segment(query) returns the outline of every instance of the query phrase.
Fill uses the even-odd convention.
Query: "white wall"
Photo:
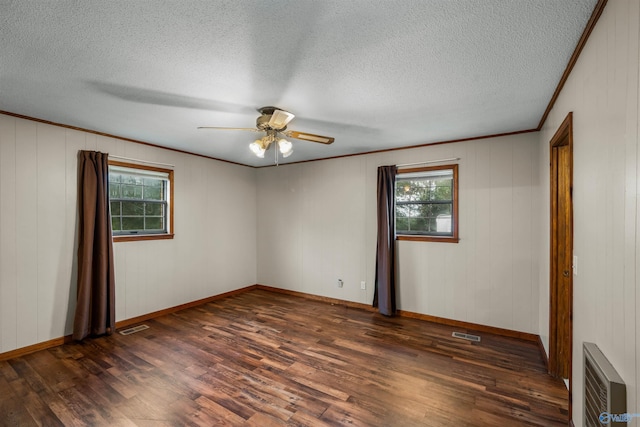
[[[459,157],[460,215],[460,243],[399,242],[399,309],[531,333],[538,333],[538,246],[537,214],[538,179],[537,133],[518,135],[268,168],[258,170],[258,280],[261,284],[368,304],[372,303],[375,272],[376,231],[376,179],[378,166]],[[361,280],[367,281],[367,290],[360,290]],[[345,282],[343,289],[336,286],[338,278]]]
[[[540,247],[540,260],[547,260],[549,256],[549,141],[568,113],[574,112],[574,253],[578,258],[578,275],[574,277],[573,419],[576,426],[582,425],[583,378],[582,345],[584,341],[596,343],[627,383],[628,412],[639,413],[638,393],[640,357],[640,296],[637,273],[640,262],[640,241],[638,233],[638,182],[640,178],[638,158],[639,73],[640,3],[636,0],[609,1],[541,132],[539,150],[541,184],[540,229],[545,231]],[[540,264],[540,332],[548,349],[549,285],[549,265],[545,262]],[[630,425],[639,426],[637,418]]]
[[[0,115],[0,353],[71,334],[76,287],[75,248],[77,177],[77,152],[82,149],[103,151],[115,155],[175,165],[175,238],[171,240],[124,242],[114,243],[116,271],[116,319],[122,320],[236,289],[256,283],[256,193],[254,169],[88,133]]]
[[[537,333],[537,288],[532,274],[538,272],[536,238],[531,213],[535,204],[538,165],[534,154],[536,135],[528,134],[256,170],[102,136],[0,115],[0,353],[70,334],[75,294],[76,161],[78,149],[94,149],[121,156],[175,164],[175,240],[115,242],[117,321],[257,283],[370,304],[373,296],[376,222],[375,214],[376,170],[379,165],[460,156],[460,243],[399,242],[400,276],[399,307],[404,310],[528,332]],[[338,277],[346,282],[344,288],[336,288]],[[367,282],[367,290],[360,290],[360,280]]]

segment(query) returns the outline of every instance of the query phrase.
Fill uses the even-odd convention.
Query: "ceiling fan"
[[[198,127],[198,129],[229,130],[239,130],[257,132],[265,132],[266,135],[250,144],[250,148],[257,157],[263,158],[266,151],[273,143],[277,143],[279,151],[285,158],[292,154],[293,150],[291,142],[285,139],[285,137],[326,144],[330,144],[334,142],[334,138],[291,130],[287,130],[287,125],[296,116],[287,111],[271,106],[266,106],[256,110],[261,114],[257,119],[255,128],[212,127],[206,126]],[[276,152],[276,163],[277,161],[277,150]]]

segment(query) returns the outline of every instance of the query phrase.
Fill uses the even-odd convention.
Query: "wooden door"
[[[573,252],[573,219],[572,184],[572,112],[567,117],[550,142],[551,168],[551,236],[550,289],[549,373],[556,377],[571,379],[572,340],[573,274],[572,266]]]

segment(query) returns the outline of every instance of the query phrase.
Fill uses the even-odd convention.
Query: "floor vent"
[[[625,383],[595,343],[585,343],[583,344],[584,358],[584,425],[588,427],[619,426],[626,426],[630,416],[626,412],[626,388]]]
[[[453,332],[452,335],[454,337],[463,339],[475,342],[479,342],[481,341],[481,337],[476,335],[474,335],[458,332]]]
[[[143,324],[134,327],[128,328],[120,331],[118,332],[122,335],[128,335],[139,332],[143,330],[149,329],[149,326]]]

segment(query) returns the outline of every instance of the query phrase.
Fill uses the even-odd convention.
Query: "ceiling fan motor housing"
[[[268,106],[257,109],[262,115],[257,119],[256,124],[257,128],[261,130],[267,130],[271,129],[279,132],[283,131],[287,128],[287,124],[296,116],[286,110],[282,110],[272,106]]]
[[[256,121],[256,127],[261,130],[265,131],[271,129],[272,129],[269,123],[272,117],[272,114],[264,114],[260,116],[259,116]],[[278,129],[273,129],[275,130],[282,131],[286,129],[286,126],[282,127],[284,128]]]

